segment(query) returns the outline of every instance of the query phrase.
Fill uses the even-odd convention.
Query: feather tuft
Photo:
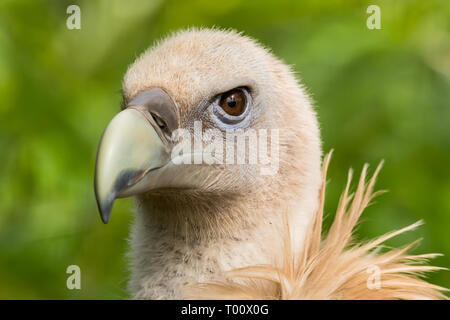
[[[368,166],[364,165],[354,194],[349,194],[353,171],[349,171],[346,187],[340,198],[333,223],[325,238],[322,234],[322,229],[327,171],[331,156],[331,151],[324,159],[322,173],[322,182],[318,210],[309,228],[302,253],[298,255],[293,252],[287,218],[284,224],[282,240],[283,251],[273,265],[260,265],[231,270],[225,273],[223,281],[218,281],[211,283],[201,283],[186,287],[186,296],[190,299],[340,299],[348,300],[359,299],[371,300],[392,299],[449,299],[442,293],[449,290],[432,284],[423,279],[423,274],[431,271],[444,270],[445,268],[423,265],[430,259],[439,255],[437,254],[408,255],[409,250],[419,242],[416,241],[401,248],[381,252],[383,243],[398,235],[416,228],[423,223],[420,221],[399,230],[388,233],[365,244],[353,242],[354,230],[363,211],[380,192],[373,190],[376,178],[384,162],[380,163],[371,178],[366,182]]]

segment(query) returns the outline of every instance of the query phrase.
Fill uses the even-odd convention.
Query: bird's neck
[[[270,199],[255,201],[261,197],[248,195],[222,197],[213,194],[200,197],[194,194],[184,197],[166,194],[143,197],[139,199],[137,204],[138,210],[131,235],[132,274],[129,288],[134,298],[153,299],[182,298],[182,289],[185,285],[211,280],[220,275],[221,272],[235,268],[258,264],[270,263],[275,252],[279,252],[281,243],[280,230],[282,230],[283,214],[295,213],[289,217],[291,226],[295,226],[296,243],[302,242],[306,228],[315,209],[315,201],[302,203],[290,201],[286,199]]]

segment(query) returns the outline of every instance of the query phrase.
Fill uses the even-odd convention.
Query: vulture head
[[[211,280],[225,270],[257,263],[266,263],[277,249],[277,230],[283,223],[283,217],[288,215],[300,247],[309,222],[318,205],[318,194],[321,183],[321,143],[317,119],[308,96],[289,68],[261,45],[249,38],[233,31],[196,29],[179,32],[157,43],[142,54],[129,68],[123,80],[123,110],[112,119],[102,137],[98,150],[95,173],[95,194],[103,223],[109,222],[114,202],[117,198],[135,196],[136,211],[130,238],[132,275],[128,286],[134,298],[181,298],[183,286],[201,281]]]

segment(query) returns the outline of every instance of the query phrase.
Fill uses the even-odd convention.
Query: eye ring
[[[252,98],[247,88],[245,87],[237,87],[237,88],[230,90],[219,95],[211,105],[214,118],[222,123],[226,125],[235,125],[241,123],[242,121],[250,118],[249,115],[251,110]],[[234,95],[234,99],[239,99],[234,106],[224,106],[224,104],[229,102],[227,98]]]

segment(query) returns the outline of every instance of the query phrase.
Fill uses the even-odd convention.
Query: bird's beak
[[[177,126],[177,119],[175,105],[167,93],[160,89],[154,88],[141,93],[128,104],[126,109],[115,116],[108,125],[102,136],[98,149],[95,170],[94,186],[96,198],[102,221],[106,224],[109,220],[113,205],[116,198],[125,197],[148,191],[148,186],[142,182],[148,173],[162,167],[170,161],[170,140],[166,135]]]

